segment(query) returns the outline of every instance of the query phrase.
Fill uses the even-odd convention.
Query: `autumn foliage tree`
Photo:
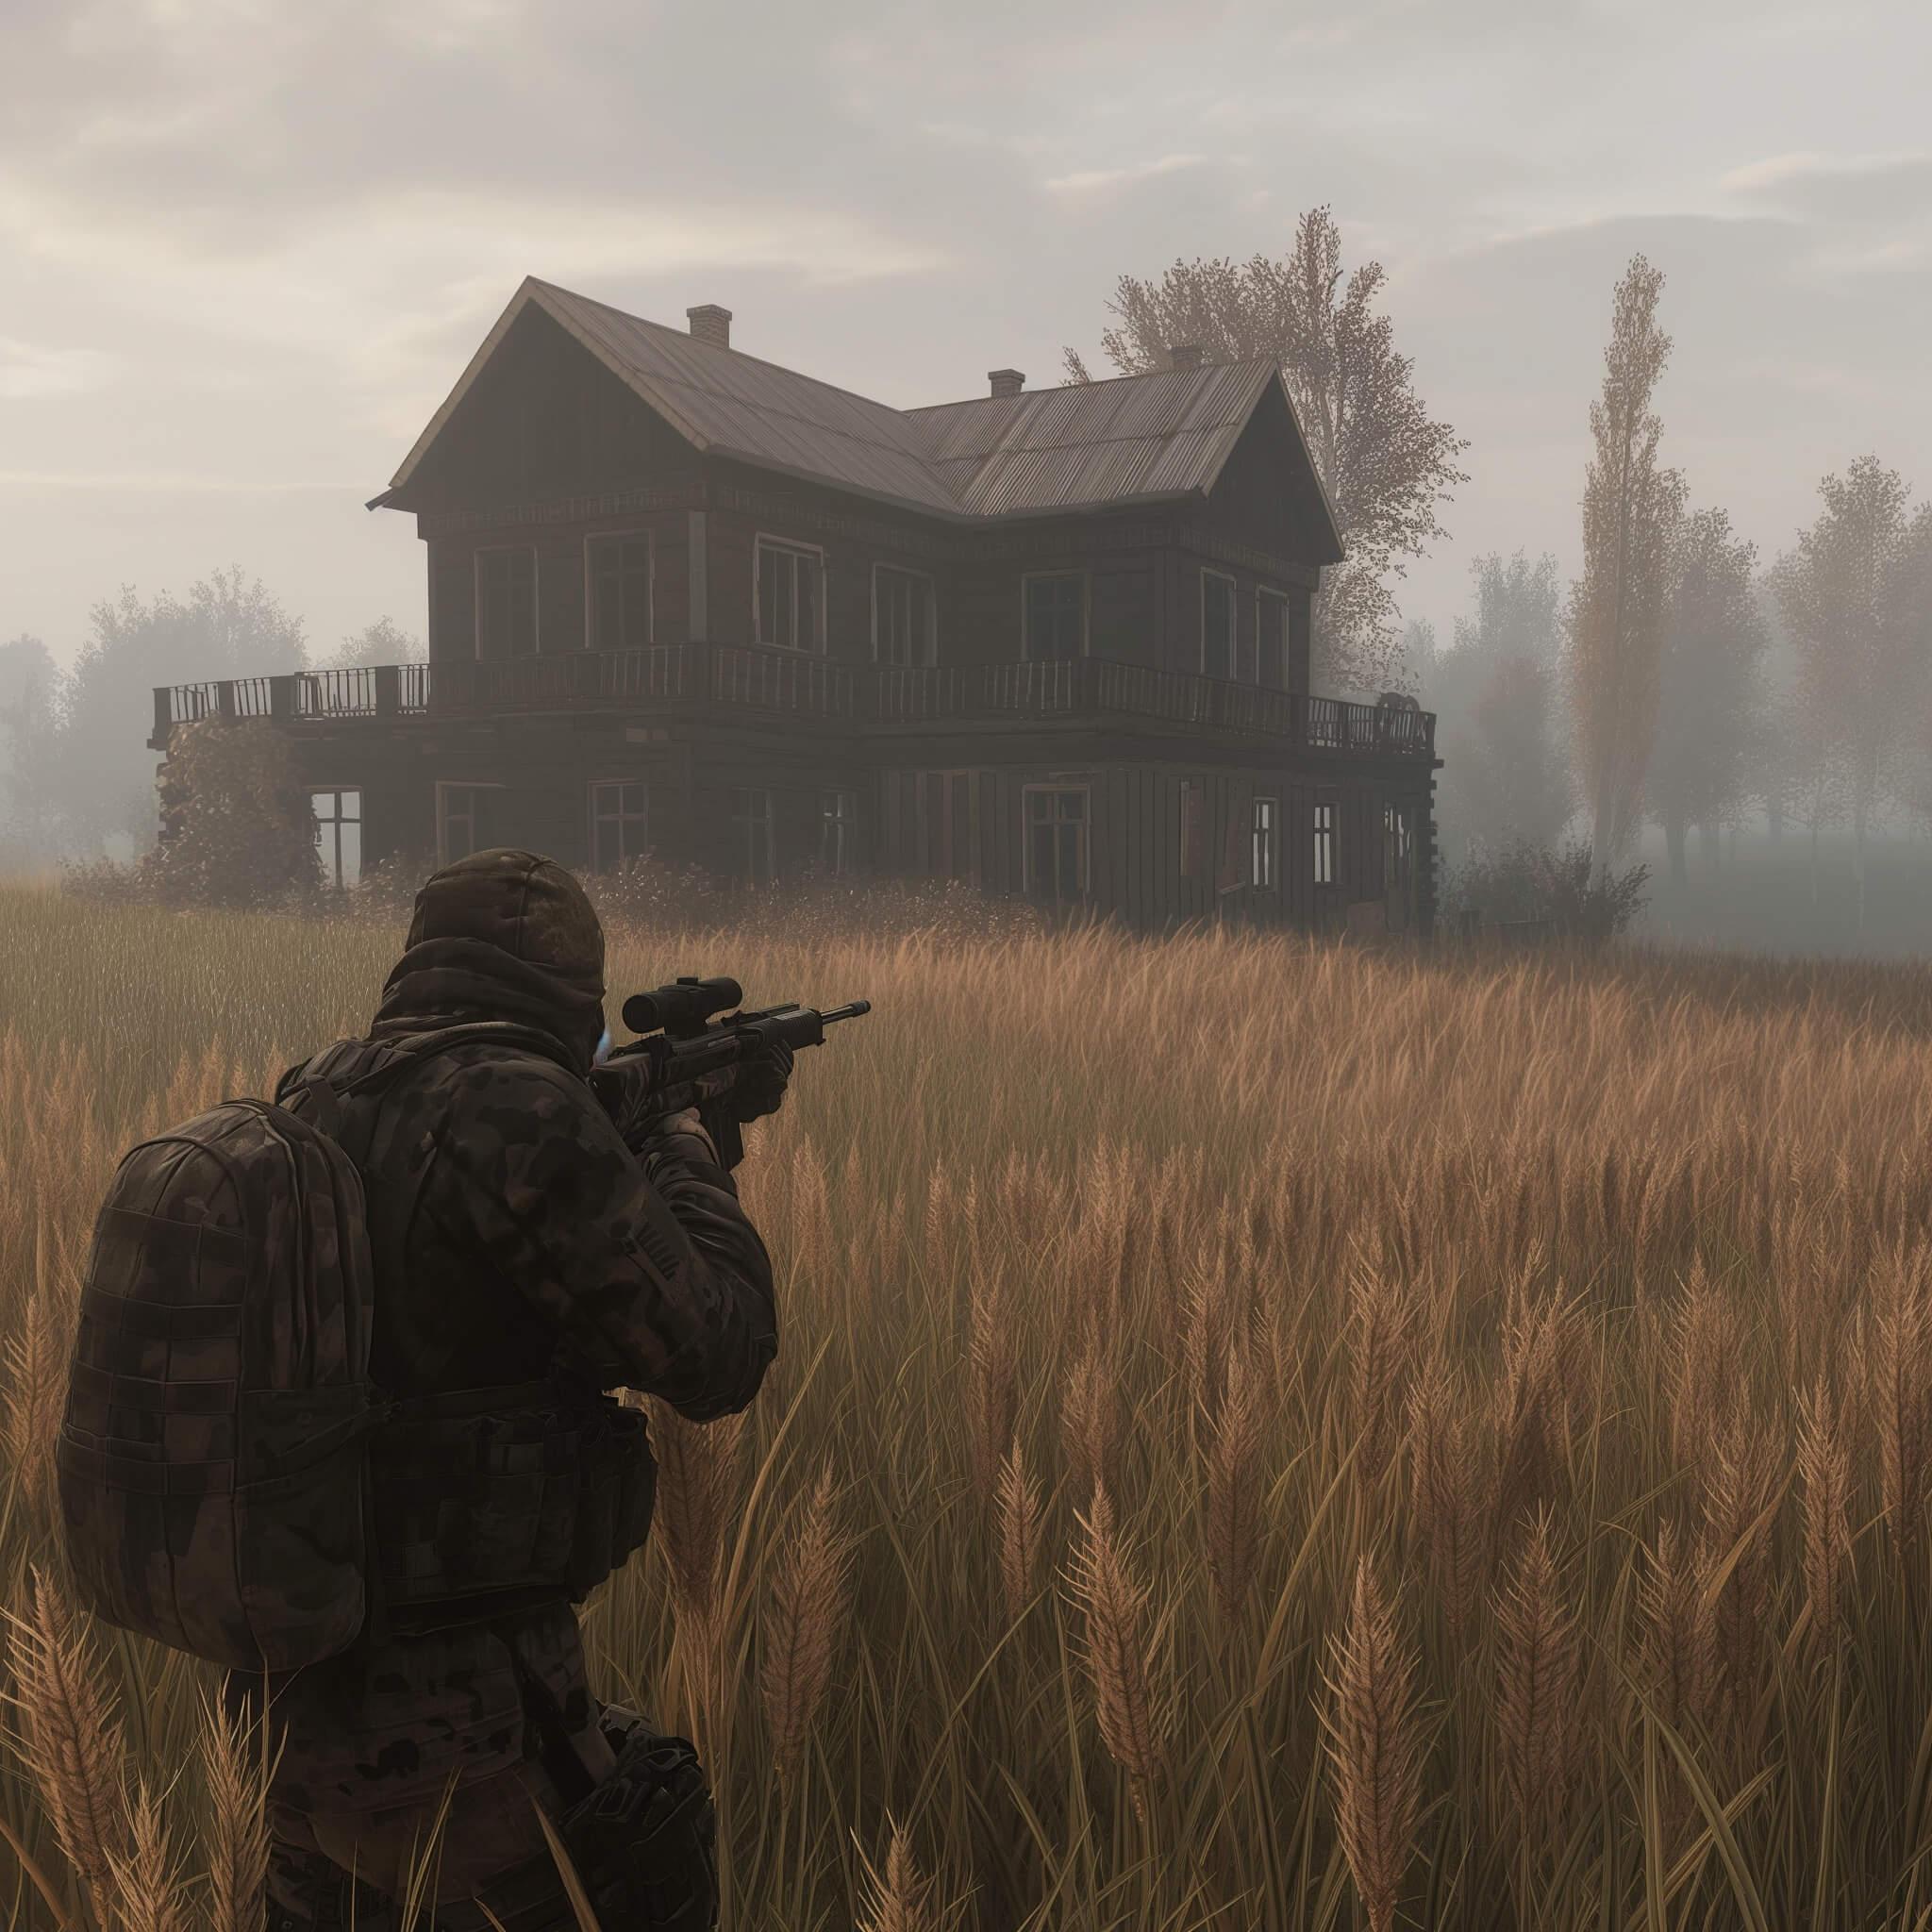
[[[1884,788],[1895,777],[1932,684],[1932,504],[1909,510],[1910,490],[1899,474],[1870,454],[1820,482],[1824,510],[1774,567],[1771,577],[1798,654],[1798,701],[1810,713],[1813,737],[1843,771],[1854,833],[1858,926],[1865,919],[1867,839]]]
[[[1573,588],[1568,674],[1579,772],[1591,819],[1592,878],[1598,883],[1639,827],[1644,781],[1655,741],[1660,693],[1663,632],[1673,532],[1682,510],[1682,478],[1657,462],[1662,425],[1651,404],[1672,345],[1656,320],[1664,275],[1638,254],[1616,288],[1602,393],[1590,413],[1593,447],[1583,498],[1583,575]]]
[[[158,779],[162,841],[142,861],[142,871],[160,899],[182,905],[242,908],[279,904],[291,897],[319,890],[323,883],[310,795],[298,774],[288,739],[266,721],[210,718],[175,727]]]
[[[1258,253],[1243,263],[1222,258],[1175,261],[1158,281],[1122,275],[1108,306],[1118,324],[1102,332],[1102,347],[1119,372],[1140,374],[1167,367],[1171,348],[1187,343],[1214,362],[1272,358],[1280,369],[1317,470],[1329,495],[1348,558],[1327,571],[1314,611],[1311,655],[1316,681],[1375,688],[1389,683],[1401,655],[1391,578],[1403,575],[1406,560],[1446,536],[1436,512],[1466,476],[1456,464],[1467,441],[1432,417],[1412,385],[1412,361],[1395,349],[1392,322],[1374,307],[1387,277],[1374,260],[1343,273],[1340,232],[1326,206],[1303,213],[1290,252],[1278,260]],[[1071,381],[1091,380],[1081,355],[1069,346],[1064,361]]]
[[[1734,536],[1726,511],[1713,507],[1681,518],[1672,531],[1668,591],[1664,613],[1658,722],[1645,791],[1647,808],[1664,826],[1673,879],[1686,883],[1685,843],[1689,825],[1714,827],[1752,794],[1756,777],[1753,763],[1762,700],[1758,672],[1769,636],[1756,589],[1756,546]]]

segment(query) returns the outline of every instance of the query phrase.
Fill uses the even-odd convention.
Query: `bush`
[[[1591,848],[1587,841],[1568,841],[1557,854],[1520,839],[1494,853],[1479,854],[1447,873],[1441,917],[1452,929],[1472,913],[1482,925],[1541,922],[1556,936],[1599,941],[1622,934],[1644,904],[1648,867],[1640,863],[1620,874],[1608,870],[1600,885],[1591,884]]]
[[[154,879],[157,896],[165,904],[251,909],[275,908],[319,893],[324,884],[310,796],[297,771],[290,741],[266,721],[208,718],[176,728],[158,776],[162,833],[161,843],[141,862]]]

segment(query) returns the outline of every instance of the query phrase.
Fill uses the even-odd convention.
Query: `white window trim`
[[[1311,850],[1311,885],[1315,891],[1331,890],[1336,886],[1339,853],[1339,818],[1336,811],[1337,800],[1332,797],[1316,797],[1311,803],[1310,834],[1313,844]],[[1319,836],[1322,829],[1318,814],[1324,808],[1328,811],[1327,837],[1328,877],[1324,880],[1313,872],[1313,854],[1320,850]]]
[[[1028,626],[1029,607],[1028,587],[1032,581],[1043,578],[1077,577],[1081,585],[1079,658],[1091,656],[1091,573],[1085,569],[1045,570],[1022,573],[1020,587],[1022,661],[1032,662],[1063,661],[1051,659],[1036,659],[1031,653]]]
[[[1255,650],[1256,682],[1258,688],[1287,691],[1291,688],[1290,643],[1291,617],[1291,601],[1287,592],[1258,584],[1256,592],[1255,625]],[[1277,686],[1269,686],[1262,682],[1260,650],[1263,634],[1261,616],[1263,598],[1275,598],[1282,606],[1281,631],[1281,683]]]
[[[583,541],[583,578],[584,644],[587,649],[599,649],[596,640],[596,615],[594,600],[594,577],[591,562],[591,545],[607,540],[641,538],[645,541],[647,552],[646,587],[646,625],[645,647],[655,643],[655,609],[656,541],[653,528],[626,527],[587,532]]]
[[[434,781],[435,835],[439,868],[450,863],[446,846],[444,799],[447,791],[456,789],[473,790],[506,790],[503,781],[471,780],[439,780]]]
[[[334,888],[341,891],[340,828],[344,822],[340,816],[341,793],[354,791],[358,801],[357,819],[353,822],[358,826],[358,839],[364,824],[363,806],[365,788],[361,783],[350,784],[311,783],[307,788],[310,795],[310,809],[313,817],[313,797],[321,792],[336,794],[338,816],[327,823],[316,818],[318,835],[325,822],[337,826]]]
[[[650,781],[646,775],[634,773],[589,778],[585,781],[588,840],[587,854],[590,869],[594,872],[597,864],[597,827],[600,815],[597,809],[596,795],[600,786],[639,784],[643,786],[645,793],[644,836],[647,850],[649,846],[651,824]]]
[[[478,545],[473,553],[473,655],[481,661],[481,617],[483,599],[481,581],[481,558],[485,554],[527,553],[532,558],[531,589],[532,604],[533,656],[541,656],[543,648],[541,585],[541,570],[539,547],[535,543]]]
[[[872,657],[874,663],[881,662],[879,652],[880,571],[890,571],[897,575],[923,580],[927,587],[926,635],[924,643],[924,657],[911,668],[928,668],[937,664],[937,600],[936,582],[932,573],[875,559],[872,567]]]
[[[755,531],[753,552],[753,641],[758,647],[790,650],[804,655],[828,656],[828,573],[824,548],[771,533]],[[819,618],[817,649],[808,651],[795,643],[765,644],[762,637],[761,589],[761,549],[768,546],[782,552],[815,557],[819,566]]]
[[[1208,579],[1217,578],[1228,586],[1228,610],[1230,623],[1226,681],[1238,681],[1239,656],[1238,581],[1231,574],[1202,566],[1200,573],[1200,633],[1198,673],[1208,676],[1206,667],[1207,626],[1206,595]]]
[[[1034,793],[1081,792],[1086,800],[1083,823],[1086,835],[1084,842],[1084,869],[1087,875],[1078,890],[1078,898],[1092,898],[1092,787],[1089,784],[1058,784],[1042,782],[1021,787],[1022,870],[1022,891],[1026,896],[1032,892],[1030,821],[1027,805],[1028,797]]]
[[[1278,794],[1255,793],[1251,805],[1251,875],[1255,869],[1253,862],[1254,841],[1259,837],[1260,827],[1256,822],[1259,807],[1265,804],[1272,808],[1269,825],[1270,878],[1264,883],[1251,876],[1250,884],[1258,891],[1279,891],[1281,888],[1281,836],[1282,824],[1281,801]]]

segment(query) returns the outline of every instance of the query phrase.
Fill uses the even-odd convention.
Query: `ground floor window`
[[[1384,880],[1386,888],[1399,888],[1407,883],[1410,868],[1412,842],[1412,822],[1409,807],[1386,803],[1383,808],[1384,841]]]
[[[1257,795],[1253,801],[1251,842],[1252,846],[1251,879],[1256,888],[1272,890],[1278,886],[1277,846],[1279,812],[1278,801],[1275,797]]]
[[[1333,801],[1319,801],[1313,807],[1314,862],[1313,883],[1318,887],[1332,885],[1335,881],[1335,806]]]
[[[593,781],[590,788],[592,870],[609,872],[644,858],[647,850],[648,820],[648,792],[645,781],[639,779]]]
[[[497,785],[438,781],[436,789],[438,863],[444,866],[480,850],[489,849],[494,841],[493,824],[497,793],[502,790]]]
[[[920,811],[921,868],[928,875],[965,881],[976,881],[977,809],[976,774],[969,770],[921,773]]]
[[[772,884],[774,874],[772,791],[764,788],[737,788],[732,792],[732,821],[736,874],[740,883],[760,888]]]
[[[1090,888],[1090,795],[1087,788],[1027,787],[1024,790],[1025,891],[1041,903],[1065,906],[1086,897]]]
[[[825,791],[821,795],[821,828],[820,871],[827,876],[847,877],[856,868],[857,794],[849,791]]]
[[[316,825],[316,841],[325,880],[338,890],[359,883],[361,861],[361,792],[356,788],[329,788],[311,792],[311,805]]]

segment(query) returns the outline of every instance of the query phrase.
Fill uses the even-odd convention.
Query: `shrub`
[[[266,721],[208,718],[176,728],[158,778],[162,828],[161,843],[140,862],[160,902],[174,905],[266,909],[317,894],[324,885],[310,797],[300,777],[288,739]]]
[[[1447,873],[1443,897],[1443,921],[1452,926],[1471,913],[1483,924],[1544,922],[1557,936],[1604,941],[1624,931],[1643,906],[1649,868],[1639,863],[1620,874],[1610,870],[1600,884],[1591,885],[1591,849],[1588,841],[1570,840],[1556,854],[1520,839],[1493,853],[1480,853]]]

